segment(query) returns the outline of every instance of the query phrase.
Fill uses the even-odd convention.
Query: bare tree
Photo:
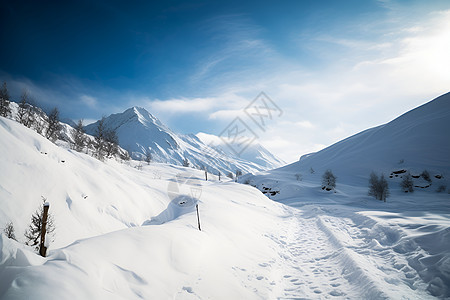
[[[86,138],[83,126],[83,120],[80,119],[72,130],[73,144],[73,149],[79,152],[83,150],[86,145]]]
[[[5,235],[9,238],[17,241],[15,234],[15,230],[12,222],[8,222],[5,227],[4,230]]]
[[[336,177],[332,172],[331,170],[326,170],[322,177],[322,189],[324,189],[328,191],[333,190],[335,189],[336,185]]]
[[[227,178],[228,177],[232,179],[234,179],[234,176],[232,172],[230,172],[227,174]]]
[[[34,114],[33,114],[30,102],[30,98],[28,92],[24,90],[21,95],[21,99],[18,107],[18,111],[16,116],[16,120],[22,124],[27,127],[31,127],[33,125],[34,121]]]
[[[0,90],[0,116],[7,117],[11,114],[10,103],[10,98],[6,82],[3,82],[3,84]]]
[[[407,191],[408,192],[414,192],[414,185],[412,177],[409,172],[407,174],[403,175],[403,177],[402,181],[400,185],[406,194]]]
[[[25,231],[26,244],[35,248],[36,251],[39,251],[39,247],[41,231],[44,212],[44,208],[42,204],[39,209],[38,209],[33,213],[31,218],[31,222],[26,232]],[[55,228],[54,220],[53,216],[49,213],[47,218],[46,231],[47,237],[49,241],[53,239]],[[46,198],[42,197],[43,203],[46,203]]]
[[[55,107],[51,112],[48,117],[47,129],[46,130],[46,138],[54,142],[55,141],[59,138],[61,128],[62,128],[60,123],[59,116],[59,112],[57,108]]]
[[[150,164],[152,160],[152,156],[150,151],[148,148],[145,154],[145,160],[149,166],[149,164]]]
[[[386,198],[390,195],[389,189],[387,181],[384,176],[384,174],[382,174],[380,178],[373,172],[372,172],[370,176],[369,183],[369,190],[368,194],[375,197],[377,199],[386,202]]]

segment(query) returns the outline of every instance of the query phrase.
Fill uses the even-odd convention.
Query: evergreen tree
[[[11,114],[10,103],[10,98],[6,82],[3,82],[3,84],[0,90],[0,116],[7,117]]]
[[[95,137],[94,145],[95,153],[96,157],[100,160],[103,160],[105,153],[105,137],[106,131],[104,123],[105,119],[105,117],[101,117],[103,118],[98,122],[95,133],[94,137]]]
[[[115,155],[118,154],[118,146],[119,142],[116,130],[106,130],[104,136],[104,144],[106,157],[110,157]]]
[[[31,218],[31,222],[26,232],[25,231],[26,244],[35,248],[36,251],[39,251],[39,247],[42,225],[44,209],[42,204],[39,209],[38,209],[33,213]],[[47,219],[46,229],[46,233],[48,241],[52,240],[54,235],[55,228],[53,216],[49,212]],[[43,203],[46,203],[46,198],[42,197]]]
[[[336,186],[336,177],[332,172],[331,170],[326,170],[322,177],[322,189],[326,189],[327,191],[334,190]]]

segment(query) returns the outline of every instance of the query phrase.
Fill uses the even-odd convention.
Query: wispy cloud
[[[95,97],[87,95],[81,95],[80,98],[81,102],[88,106],[88,107],[93,108],[97,108],[98,102],[98,101]]]

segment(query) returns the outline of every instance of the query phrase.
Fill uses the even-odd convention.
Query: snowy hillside
[[[54,144],[35,132],[14,121],[0,117],[0,228],[9,222],[13,223],[18,242],[0,234],[0,299],[290,299],[433,299],[450,297],[450,198],[447,192],[436,193],[436,184],[448,184],[448,160],[432,149],[433,156],[405,151],[402,167],[413,172],[427,168],[432,176],[431,188],[416,188],[416,192],[404,194],[397,185],[403,172],[389,179],[391,194],[386,203],[367,196],[367,170],[386,171],[381,163],[371,166],[354,162],[338,168],[338,162],[328,159],[338,177],[336,192],[326,192],[320,188],[321,175],[330,165],[300,165],[321,153],[314,154],[293,165],[257,175],[241,176],[242,185],[211,174],[206,182],[202,171],[164,163],[141,164],[136,161],[121,163],[111,158],[103,162],[86,155]],[[384,128],[387,141],[394,143],[393,133],[416,127],[405,139],[414,146],[415,135],[446,149],[446,141],[438,142],[438,136],[444,137],[443,131],[429,135],[417,128],[447,127],[446,95],[384,126],[356,135],[359,146],[375,135],[374,131]],[[24,233],[34,212],[42,203],[41,196],[48,200],[57,229],[46,258],[37,255],[32,247],[24,245]],[[333,146],[338,150],[327,153],[338,159],[346,155],[345,149],[352,149],[354,156],[364,158],[356,146],[344,145],[356,139],[350,138]],[[376,136],[378,152],[383,152],[383,136]],[[201,231],[198,230],[196,204],[199,209]],[[184,141],[174,135],[174,142]],[[398,161],[391,166],[397,170]]]
[[[253,187],[232,182],[219,182],[214,175],[205,183],[202,172],[194,169],[155,163],[139,169],[134,167],[137,162],[121,164],[113,160],[101,162],[89,156],[59,147],[14,121],[0,118],[0,160],[0,222],[13,222],[19,243],[7,238],[3,233],[0,237],[0,299],[7,299],[219,299],[340,298],[361,299],[398,298],[431,299],[430,291],[436,295],[446,295],[448,267],[448,231],[443,231],[449,220],[435,215],[409,214],[410,227],[405,228],[394,216],[374,210],[365,214],[356,213],[349,207],[306,205],[298,209],[273,202]],[[47,197],[56,225],[56,235],[46,258],[38,256],[31,247],[23,245],[23,233],[33,212],[41,203],[41,196]],[[317,192],[312,196],[322,202],[332,201],[330,196]],[[199,204],[202,232],[197,229],[195,204]],[[197,191],[194,198],[188,195],[193,186]]]
[[[435,175],[445,172],[450,175],[450,140],[448,131],[450,127],[450,93],[447,93],[417,108],[410,111],[388,123],[362,132],[343,140],[320,151],[306,156],[297,162],[276,170],[276,172],[301,173],[306,177],[312,167],[320,175],[327,169],[333,170],[338,177],[340,182],[362,182],[367,179],[371,171],[382,172],[387,176],[393,171],[406,169],[414,173],[419,173],[426,169]]]
[[[255,175],[248,175],[240,178],[240,182],[244,182],[256,187],[273,200],[298,208],[309,218],[316,219],[319,225],[332,235],[334,240],[358,260],[364,261],[364,255],[375,255],[371,259],[378,262],[386,277],[384,280],[390,283],[398,281],[389,276],[403,270],[406,274],[397,282],[410,285],[414,290],[418,277],[426,283],[426,290],[432,295],[446,298],[450,297],[450,143],[448,132],[450,125],[450,92],[409,112],[384,125],[364,131],[328,147],[316,153],[306,155],[297,162],[284,167]],[[391,192],[385,203],[368,195],[369,176],[372,171],[379,175],[384,172]],[[322,176],[328,168],[337,176],[335,192],[322,190]],[[407,173],[412,174],[414,193],[405,193],[400,184]],[[370,274],[380,271],[368,267],[364,270]],[[399,253],[403,258],[403,262],[399,262]],[[424,170],[430,175],[427,181]],[[373,241],[374,236],[382,237]],[[401,297],[391,296],[396,299]]]
[[[199,168],[205,165],[209,171],[217,174],[219,170],[222,174],[235,173],[238,169],[245,173],[266,170],[281,166],[284,163],[271,154],[265,149],[261,148],[257,151],[248,152],[245,157],[237,157],[230,152],[226,152],[221,148],[217,148],[213,149],[194,135],[183,135],[175,133],[162,123],[155,117],[143,108],[137,107],[133,107],[121,113],[111,115],[105,119],[105,126],[109,129],[115,129],[119,138],[119,142],[121,147],[133,153],[133,158],[138,158],[149,151],[154,161],[181,165],[186,158],[189,161],[190,165]],[[86,126],[86,132],[93,135],[98,122]],[[265,157],[270,157],[270,159],[261,159],[259,153],[263,153]]]

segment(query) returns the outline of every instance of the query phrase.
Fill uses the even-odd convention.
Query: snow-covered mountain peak
[[[266,170],[281,166],[285,164],[265,149],[261,148],[255,149],[251,148],[245,157],[237,157],[230,152],[221,148],[213,149],[204,141],[197,136],[191,134],[185,135],[175,133],[158,119],[144,108],[136,106],[119,113],[113,114],[105,118],[104,122],[105,128],[116,130],[119,139],[119,143],[121,147],[129,151],[134,158],[140,159],[150,151],[153,161],[180,165],[187,159],[190,165],[196,167],[201,168],[206,167],[210,172],[235,173],[237,169],[246,172],[254,172]],[[98,122],[85,127],[87,133],[94,135]]]

